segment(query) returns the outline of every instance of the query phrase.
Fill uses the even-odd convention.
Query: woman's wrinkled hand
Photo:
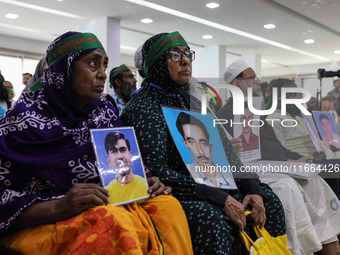
[[[237,155],[240,156],[242,151],[243,151],[242,142],[243,141],[239,138],[233,138],[229,140],[231,141],[231,142],[234,150]]]
[[[162,194],[165,195],[171,195],[171,191],[172,191],[171,187],[167,186],[166,186],[160,181],[158,177],[152,177],[147,179],[148,181],[149,187],[148,191],[151,197],[155,197]]]
[[[249,214],[247,218],[249,219],[252,225],[259,225],[261,229],[264,227],[266,219],[265,210],[265,209],[262,196],[256,194],[246,195],[242,203],[245,209],[246,208],[250,207],[251,209],[251,214]]]
[[[224,209],[226,213],[226,214],[233,223],[237,226],[240,231],[244,230],[244,229],[246,225],[246,218],[243,204],[239,202],[231,196],[229,195],[226,200],[224,205]]]
[[[79,214],[91,208],[102,205],[105,205],[109,203],[109,198],[110,194],[107,190],[100,186],[96,184],[84,183],[76,184],[68,191],[64,197],[56,201],[55,205],[55,209],[63,218],[67,219]]]

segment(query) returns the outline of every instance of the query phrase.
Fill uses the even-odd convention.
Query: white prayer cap
[[[143,43],[142,46],[141,44],[135,52],[134,55],[134,64],[137,69],[142,70],[143,68],[143,62],[142,64],[143,59],[142,55],[142,51]]]
[[[251,67],[244,61],[240,59],[234,62],[225,69],[224,74],[224,79],[227,84],[229,84],[241,73],[245,70]]]

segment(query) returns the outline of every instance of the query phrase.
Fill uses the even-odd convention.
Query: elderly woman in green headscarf
[[[143,63],[143,70],[146,76],[143,87],[130,101],[126,106],[121,117],[124,124],[128,126],[134,126],[144,162],[149,167],[152,174],[159,177],[163,183],[173,188],[173,195],[180,201],[188,219],[195,254],[234,254],[232,247],[234,240],[233,229],[248,229],[244,212],[245,207],[250,207],[252,211],[250,220],[255,224],[266,227],[273,236],[283,235],[285,231],[284,213],[279,199],[266,185],[260,184],[258,178],[235,178],[239,190],[223,190],[196,183],[190,175],[179,153],[167,127],[162,111],[161,106],[177,108],[196,111],[200,111],[200,102],[195,98],[190,96],[188,89],[192,70],[192,62],[195,58],[195,52],[191,50],[182,36],[177,32],[163,33],[153,36],[145,42],[142,49]],[[230,142],[223,131],[219,130],[229,164],[239,169],[243,166],[241,162],[235,153]]]
[[[30,88],[34,91],[22,93],[18,101],[0,120],[0,198],[0,253],[19,254],[150,254],[192,254],[190,235],[185,215],[179,203],[174,197],[167,195],[170,191],[155,177],[148,178],[150,199],[117,206],[110,206],[109,198],[119,195],[113,190],[109,191],[101,185],[98,162],[95,155],[90,132],[91,129],[108,129],[122,126],[113,99],[108,95],[103,93],[107,76],[108,57],[102,45],[96,36],[91,33],[67,32],[52,42],[47,51],[47,59],[49,67],[39,80]]]

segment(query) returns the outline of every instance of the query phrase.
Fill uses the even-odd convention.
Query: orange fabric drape
[[[171,196],[158,196],[158,197],[135,203],[137,202],[122,206],[98,206],[68,220],[55,223],[57,224],[43,225],[38,227],[26,229],[15,233],[8,234],[0,239],[1,248],[5,248],[11,254],[56,254],[60,255],[65,254],[83,255],[88,254],[115,254],[119,255],[132,254],[146,254],[150,255],[159,254],[192,254],[191,242],[190,235],[184,212],[181,208],[179,202]]]

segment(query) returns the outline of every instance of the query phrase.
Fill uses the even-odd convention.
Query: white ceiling
[[[61,2],[56,0],[0,0],[0,38],[5,35],[20,38],[39,40],[48,43],[61,34],[69,30],[78,31],[92,20],[104,17],[112,17],[121,21],[121,38],[122,54],[133,55],[133,50],[125,49],[130,47],[134,50],[152,35],[162,32],[170,32],[178,30],[193,48],[214,45],[224,45],[228,53],[239,55],[257,54],[270,63],[263,63],[262,68],[281,67],[289,67],[301,65],[316,64],[322,65],[336,62],[340,62],[340,55],[333,54],[335,50],[340,50],[340,0],[179,0],[151,0],[147,1],[133,0],[65,0]],[[130,1],[139,1],[143,3],[152,3],[174,10],[169,14],[146,7]],[[229,29],[236,29],[255,36],[271,40],[270,44],[231,33]],[[193,18],[199,18],[199,22],[205,20],[219,25],[220,29],[192,21]],[[210,9],[204,6],[210,2],[220,3],[220,8]],[[56,10],[76,17],[67,17],[50,13],[49,10]],[[15,13],[19,15],[18,19],[12,20],[3,17],[8,13]],[[264,29],[263,25],[268,23],[276,24],[276,28],[271,30]],[[139,21],[143,18],[150,18],[155,21],[150,24],[144,24]],[[210,40],[201,39],[204,34],[211,34],[214,38]],[[305,44],[303,40],[311,38],[315,40],[314,44]],[[271,45],[275,43],[280,43],[282,47],[290,47],[290,50]],[[174,11],[182,12],[179,17],[174,15]],[[31,8],[42,7],[47,9],[37,10]],[[189,18],[182,18],[186,13]],[[30,4],[23,7],[22,4]]]

